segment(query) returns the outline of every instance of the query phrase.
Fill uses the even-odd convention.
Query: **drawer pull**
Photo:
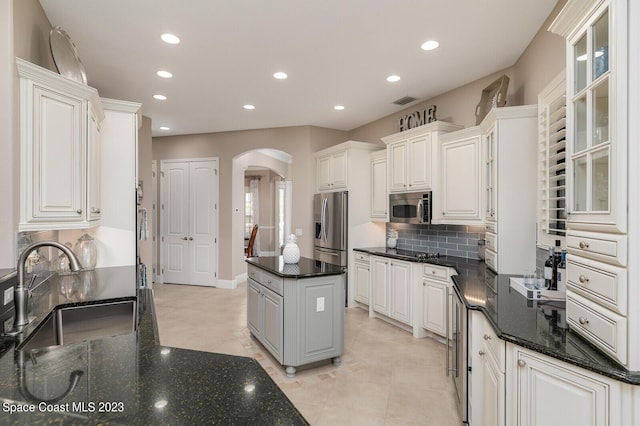
[[[579,317],[579,320],[578,320],[581,325],[587,325],[589,324],[589,320],[587,318],[583,317]]]
[[[579,246],[581,249],[585,249],[589,248],[589,246],[588,242],[582,241],[580,241]]]
[[[524,367],[526,366],[526,362],[524,360],[520,359],[518,361],[518,366],[520,367]]]
[[[584,275],[580,275],[579,278],[580,283],[585,283],[589,282],[589,278]]]
[[[483,337],[485,341],[486,339],[487,341],[491,339],[492,338],[488,335],[486,334],[485,333]]]
[[[434,270],[432,270],[432,274],[436,275],[434,274],[438,273]]]
[[[483,350],[479,350],[478,354],[481,356],[484,356],[485,355],[485,351]]]

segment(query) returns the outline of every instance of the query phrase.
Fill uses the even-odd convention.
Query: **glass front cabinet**
[[[574,19],[572,28],[562,32],[567,39],[567,83],[568,125],[567,164],[569,179],[567,191],[567,218],[569,228],[582,230],[621,233],[626,233],[626,135],[624,131],[626,123],[626,24],[619,16],[626,16],[626,11],[615,9],[606,1],[582,1],[578,7],[585,9],[580,19]],[[553,32],[559,29],[557,20],[552,27]]]

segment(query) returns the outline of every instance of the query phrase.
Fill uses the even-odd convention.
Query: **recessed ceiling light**
[[[167,131],[171,129],[170,128],[166,126],[161,126],[159,129],[163,131]]]
[[[386,80],[389,82],[396,82],[400,80],[401,79],[400,76],[396,75],[391,75],[386,78]]]
[[[421,49],[425,50],[427,51],[436,49],[439,45],[440,44],[436,41],[434,40],[430,40],[425,42],[421,45]]]
[[[250,104],[247,104],[243,106],[244,109],[251,110],[255,109],[255,106]]]
[[[158,94],[154,94],[156,95],[153,95],[153,98],[157,100],[165,100],[168,98],[164,95]]]
[[[289,76],[286,73],[282,72],[277,72],[273,74],[273,77],[277,79],[282,80],[286,79]]]
[[[334,110],[336,110],[340,111],[345,109],[346,108],[342,105],[336,105],[335,107],[334,105]]]
[[[157,72],[157,74],[158,76],[164,78],[172,78],[173,76],[174,75],[170,72],[165,70],[161,70]]]
[[[166,33],[161,35],[161,39],[165,42],[169,44],[176,44],[180,43],[180,39],[176,36],[174,34]]]

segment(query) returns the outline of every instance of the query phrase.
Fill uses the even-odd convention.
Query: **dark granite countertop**
[[[497,275],[485,266],[484,261],[445,256],[437,259],[428,259],[427,263],[456,268],[458,275],[452,276],[456,289],[462,296],[468,308],[481,311],[492,325],[497,335],[504,340],[621,381],[635,385],[640,385],[640,372],[629,371],[612,360],[568,327],[566,320],[565,301],[536,301],[528,300],[522,295],[510,287],[509,278],[513,275]],[[375,248],[353,249],[361,252],[416,262],[415,252],[379,247]]]
[[[282,256],[268,256],[266,257],[253,257],[246,259],[247,263],[277,275],[286,278],[307,278],[316,276],[337,275],[344,273],[344,268],[340,266],[303,257],[302,256],[297,264],[285,264]]]
[[[54,306],[93,303],[102,300],[119,300],[137,297],[138,305],[137,330],[132,333],[70,344],[52,349],[38,350],[28,353],[15,351],[16,342],[9,338],[0,338],[0,395],[3,424],[124,424],[128,425],[167,424],[214,424],[235,425],[258,424],[308,425],[306,421],[255,359],[159,346],[151,289],[136,289],[136,268],[131,266],[99,269],[70,276],[53,276],[35,290],[32,306],[40,321]],[[9,413],[10,408],[33,409],[33,413]]]

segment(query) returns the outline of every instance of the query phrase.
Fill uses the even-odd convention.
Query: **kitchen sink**
[[[136,299],[131,299],[76,306],[64,306],[56,308],[49,314],[41,324],[37,326],[17,348],[20,352],[54,346],[60,346],[82,341],[132,333],[136,326]]]

